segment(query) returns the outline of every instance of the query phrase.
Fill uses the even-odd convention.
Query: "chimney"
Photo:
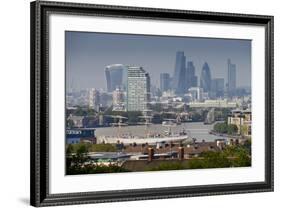
[[[154,149],[149,147],[148,150],[148,160],[149,162],[153,160],[154,153]]]
[[[178,152],[178,156],[179,160],[183,160],[184,158],[184,148],[183,147],[179,147]]]

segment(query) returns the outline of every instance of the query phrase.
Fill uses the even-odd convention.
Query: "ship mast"
[[[149,128],[148,130],[149,125],[153,124],[151,123],[152,117],[153,116],[149,115],[152,110],[146,109],[142,111],[143,116],[139,116],[140,119],[144,119],[144,122],[138,122],[138,124],[145,125],[145,131],[146,137],[149,137]]]
[[[126,126],[129,124],[123,123],[123,119],[124,120],[129,118],[123,116],[117,115],[106,115],[106,116],[114,119],[114,123],[112,123],[110,124],[114,127],[115,126],[119,127],[117,129],[117,136],[120,137],[121,129],[122,126]],[[118,122],[117,120],[118,118]]]

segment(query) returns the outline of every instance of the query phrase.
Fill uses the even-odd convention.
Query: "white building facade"
[[[127,94],[127,111],[143,111],[147,109],[148,104],[150,100],[150,78],[148,73],[141,67],[135,67],[131,66],[129,67],[128,68],[128,73]]]

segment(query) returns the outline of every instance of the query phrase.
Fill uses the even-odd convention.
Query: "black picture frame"
[[[34,206],[43,206],[66,205],[109,202],[139,200],[197,196],[226,194],[230,194],[273,191],[273,175],[273,81],[273,24],[274,18],[271,16],[208,12],[148,8],[117,6],[71,3],[39,1],[31,2],[31,32],[30,30],[31,38],[31,101],[31,150],[30,155],[31,171],[30,178],[31,182],[30,189],[30,203]],[[48,14],[57,13],[83,15],[94,15],[118,17],[154,19],[180,21],[187,21],[247,25],[257,25],[264,26],[266,31],[265,38],[265,113],[265,182],[253,182],[245,183],[191,186],[183,187],[158,188],[112,191],[53,194],[49,193],[49,128],[49,98],[48,92],[49,88],[48,47]]]

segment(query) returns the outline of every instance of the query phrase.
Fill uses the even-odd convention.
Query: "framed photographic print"
[[[31,2],[31,205],[40,206],[63,205],[196,196],[273,191],[273,16],[238,14],[118,6],[42,1]]]

